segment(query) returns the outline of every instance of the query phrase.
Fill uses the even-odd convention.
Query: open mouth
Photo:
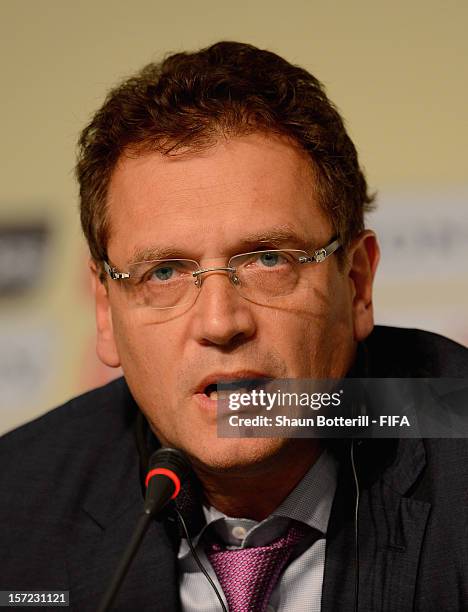
[[[268,382],[273,379],[266,378],[252,380],[250,379],[241,379],[229,382],[218,381],[218,383],[211,383],[204,388],[203,393],[205,395],[212,400],[223,399],[228,398],[232,392],[241,393],[249,393],[253,390],[268,383]]]
[[[204,394],[209,397],[209,399],[213,400],[217,400],[218,396],[217,385],[212,383],[207,386],[203,391]]]

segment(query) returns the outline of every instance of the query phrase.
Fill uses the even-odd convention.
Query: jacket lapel
[[[359,610],[373,612],[412,612],[419,558],[430,509],[430,503],[404,496],[416,481],[425,466],[425,452],[422,440],[395,440],[368,440],[355,447],[356,466],[360,483],[358,569],[356,562],[357,553],[355,542],[355,503],[354,478],[349,461],[343,465],[329,523],[322,601],[322,612],[338,612],[355,609],[357,576],[359,584],[358,594]],[[395,452],[391,447],[397,445],[396,456],[390,459],[391,465],[386,469],[381,463]],[[377,477],[383,471],[383,477]]]
[[[172,548],[170,539],[161,523],[153,521],[149,528],[122,584],[112,609],[114,612],[133,610],[159,612],[177,611],[179,607],[179,597],[177,581],[176,555]],[[109,583],[134,529],[141,510],[141,503],[125,512],[107,526],[98,537],[94,538],[93,546],[89,549],[86,561],[81,550],[82,560],[86,562],[79,567],[75,564],[75,576],[77,582],[71,585],[73,609],[81,611],[95,610],[98,603]]]

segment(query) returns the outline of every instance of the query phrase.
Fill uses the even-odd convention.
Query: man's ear
[[[117,349],[114,336],[111,310],[108,295],[107,286],[100,279],[100,273],[94,261],[90,259],[89,266],[91,272],[95,299],[95,308],[97,335],[97,342],[96,349],[99,359],[106,365],[110,367],[120,367],[120,360]]]
[[[373,290],[373,282],[376,270],[380,257],[380,252],[375,233],[370,230],[365,230],[353,241],[349,249],[348,256],[348,260],[349,270],[348,275],[350,280],[353,298],[352,305],[352,311],[354,331],[354,336],[356,341],[362,341],[370,334],[374,326],[372,294]]]

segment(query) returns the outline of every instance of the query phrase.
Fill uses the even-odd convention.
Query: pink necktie
[[[294,547],[304,536],[308,528],[299,524],[291,527],[285,535],[266,546],[228,550],[223,548],[218,544],[211,544],[206,551],[207,557],[212,565],[226,597],[230,612],[264,612],[267,606],[272,592],[280,574],[292,553]]]

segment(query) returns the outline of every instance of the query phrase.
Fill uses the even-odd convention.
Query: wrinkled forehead
[[[108,194],[109,235],[108,252],[112,259],[129,261],[139,251],[156,247],[178,249],[181,255],[195,257],[220,257],[254,246],[256,241],[263,242],[276,237],[279,246],[302,248],[293,241],[308,241],[312,246],[330,238],[330,224],[317,201],[314,174],[310,158],[289,140],[281,137],[253,134],[221,141],[202,151],[173,156],[151,151],[137,156],[122,156],[112,176]]]

